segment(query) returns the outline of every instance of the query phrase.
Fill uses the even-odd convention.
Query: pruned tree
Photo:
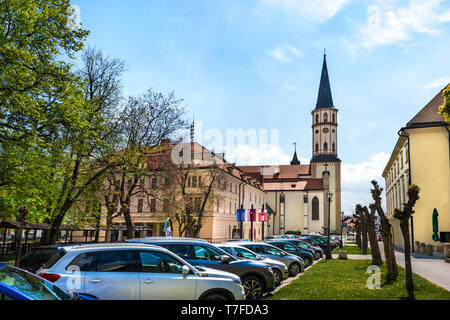
[[[383,263],[380,250],[376,236],[375,219],[376,208],[374,204],[369,205],[370,211],[365,205],[362,209],[365,216],[365,219],[367,223],[367,228],[368,236],[370,244],[372,257],[372,264],[375,265],[381,266]]]
[[[355,209],[355,213],[354,217],[358,220],[361,231],[362,245],[363,254],[367,254],[368,243],[367,226],[367,222],[366,217],[360,204],[357,204]]]
[[[372,180],[373,189],[371,189],[372,197],[374,201],[373,205],[377,211],[380,218],[380,228],[384,249],[385,258],[388,271],[387,276],[387,281],[395,281],[398,276],[398,269],[395,256],[393,236],[392,233],[392,226],[384,211],[381,204],[382,200],[381,196],[383,189],[378,185],[377,181]]]
[[[405,256],[406,287],[408,293],[409,299],[415,299],[414,294],[414,288],[412,268],[411,261],[411,252],[410,233],[409,226],[411,217],[414,212],[414,207],[416,203],[419,198],[419,194],[420,188],[415,184],[409,186],[407,194],[408,198],[407,202],[403,204],[403,209],[396,208],[394,211],[394,217],[400,221],[400,226],[404,240]]]
[[[355,219],[354,224],[356,236],[355,234],[355,241],[360,250],[361,249],[362,249],[361,229],[361,224],[356,215],[355,213],[353,216]]]

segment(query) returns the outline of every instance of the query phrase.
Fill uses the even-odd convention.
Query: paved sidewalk
[[[412,271],[417,274],[435,284],[449,291],[450,291],[450,263],[446,263],[443,259],[437,259],[434,257],[428,257],[414,254],[416,255],[412,256],[411,255]],[[405,266],[405,258],[403,252],[396,250],[395,253],[397,264],[404,268]],[[348,259],[359,260],[372,260],[372,255],[347,255]],[[384,262],[384,247],[382,242],[379,242],[380,250]],[[333,258],[338,258],[338,254],[332,254]]]

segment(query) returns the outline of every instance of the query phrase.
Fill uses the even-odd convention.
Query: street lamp
[[[328,206],[328,228],[327,233],[328,231],[327,245],[326,260],[328,260],[332,258],[330,247],[330,213],[331,203],[333,195],[333,193],[329,192],[327,192]]]

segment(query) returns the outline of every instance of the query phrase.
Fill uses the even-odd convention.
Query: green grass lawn
[[[347,252],[347,254],[356,254],[361,255],[363,254],[362,249],[358,249],[360,248],[356,246],[348,246],[344,245],[343,248],[339,248],[339,247],[332,252],[337,254],[339,250],[346,250]],[[371,254],[371,251],[370,246],[367,250],[367,254]]]
[[[367,268],[371,265],[371,261],[367,260],[343,260],[334,259],[330,260],[322,260],[310,269],[306,271],[304,275],[287,286],[281,289],[270,298],[273,300],[392,300],[407,299],[407,294],[405,286],[405,272],[403,268],[399,267],[399,275],[396,282],[389,284],[385,283],[387,270],[385,264],[381,268],[381,289],[375,290],[368,289],[366,283],[370,274],[366,274]],[[414,273],[415,297],[419,300],[450,300],[450,292],[437,286]]]

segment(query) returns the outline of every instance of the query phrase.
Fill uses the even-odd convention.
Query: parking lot
[[[213,244],[201,239],[169,237],[153,237],[130,240],[126,242],[84,244],[76,245],[58,245],[35,248],[25,254],[20,261],[20,269],[0,264],[0,285],[13,287],[18,294],[24,291],[26,296],[42,299],[56,296],[49,294],[44,296],[29,292],[30,288],[22,282],[30,281],[31,273],[36,274],[34,281],[41,281],[44,288],[47,281],[68,291],[74,297],[84,299],[117,300],[249,300],[267,299],[282,287],[297,279],[307,270],[324,257],[327,244],[325,237],[318,235],[310,236],[284,236],[272,237],[264,241],[232,240],[218,244]],[[339,244],[334,238],[330,244],[333,249]],[[19,283],[16,279],[20,277],[23,281]]]

